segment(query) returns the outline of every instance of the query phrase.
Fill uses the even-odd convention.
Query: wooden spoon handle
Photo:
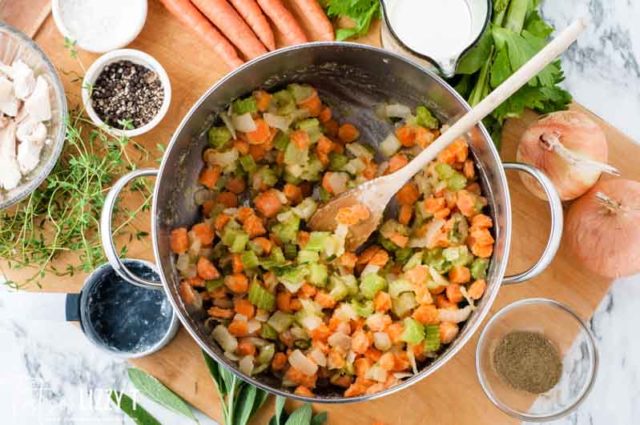
[[[585,19],[580,18],[575,21],[563,31],[553,40],[492,92],[448,129],[444,133],[403,168],[389,176],[395,181],[401,182],[400,186],[405,183],[437,156],[437,154],[455,140],[467,133],[471,128],[483,119],[519,89],[525,85],[548,65],[552,62],[572,44],[586,27]]]

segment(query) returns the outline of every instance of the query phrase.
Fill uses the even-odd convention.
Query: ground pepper
[[[120,60],[107,65],[98,76],[91,90],[92,107],[100,119],[110,126],[115,128],[122,129],[126,127],[138,128],[148,123],[158,112],[164,100],[164,91],[160,80],[156,72],[142,65],[134,63],[128,60]]]
[[[524,331],[514,331],[504,336],[497,345],[493,355],[493,362],[498,375],[514,388],[537,394],[543,393],[554,387],[560,379],[562,371],[562,361],[558,350],[544,334],[538,332]]]

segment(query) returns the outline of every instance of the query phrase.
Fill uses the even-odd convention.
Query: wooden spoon
[[[551,63],[572,44],[586,27],[586,23],[582,18],[574,22],[491,93],[461,118],[403,168],[391,174],[374,179],[339,195],[317,210],[310,220],[308,225],[314,230],[333,231],[337,228],[336,215],[340,209],[361,205],[365,206],[370,212],[369,217],[350,227],[347,239],[347,250],[354,250],[367,240],[378,227],[388,203],[398,190],[417,173],[436,157],[438,153],[467,132]]]

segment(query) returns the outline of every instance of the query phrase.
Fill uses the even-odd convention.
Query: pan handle
[[[158,169],[140,169],[131,172],[120,178],[112,187],[106,197],[101,214],[100,225],[101,242],[106,256],[110,264],[118,275],[127,281],[141,287],[153,289],[161,289],[163,286],[161,281],[144,279],[131,272],[119,257],[113,240],[112,227],[112,217],[116,202],[119,195],[126,185],[131,181],[141,177],[158,175]]]
[[[525,271],[511,276],[505,276],[502,283],[506,285],[525,281],[537,276],[547,268],[555,256],[559,247],[563,230],[563,213],[562,204],[558,193],[550,179],[540,170],[527,164],[519,163],[503,163],[505,170],[512,170],[521,171],[529,174],[539,182],[545,193],[549,203],[549,207],[551,218],[550,232],[546,247],[538,260],[532,267]]]

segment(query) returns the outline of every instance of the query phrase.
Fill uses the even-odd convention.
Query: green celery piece
[[[251,269],[255,268],[259,266],[260,262],[255,252],[251,251],[244,251],[241,255],[241,259],[243,266],[244,269]]]
[[[418,344],[424,340],[425,336],[424,326],[416,320],[412,318],[404,318],[404,330],[401,336],[402,340],[410,344]]]
[[[254,177],[260,180],[264,184],[269,187],[272,187],[276,185],[278,181],[278,177],[275,170],[266,165],[259,168],[255,171]]]
[[[238,99],[233,102],[232,107],[235,114],[241,115],[247,113],[253,113],[257,112],[257,104],[255,99],[253,96],[243,99]]]
[[[209,280],[205,282],[205,287],[207,291],[212,291],[221,286],[224,285],[224,278],[217,278],[219,279]]]
[[[324,264],[314,263],[309,265],[309,278],[308,276],[309,283],[319,287],[323,287],[326,285],[328,278],[328,267]]]
[[[467,184],[467,180],[464,175],[456,171],[455,171],[453,175],[447,179],[447,188],[453,191],[457,191],[461,190],[465,188]]]
[[[255,254],[258,256],[260,256],[264,254],[263,248],[257,243],[253,242],[255,241],[250,240],[247,245],[250,250]]]
[[[261,348],[257,357],[257,361],[262,364],[270,362],[275,354],[275,345],[273,344],[268,344]]]
[[[303,85],[294,83],[288,85],[287,89],[292,95],[295,100],[297,104],[309,98],[313,93],[313,88],[307,85]]]
[[[291,315],[280,311],[276,311],[267,321],[267,324],[273,328],[277,333],[281,333],[285,331],[292,325],[294,321],[294,317]]]
[[[273,226],[271,230],[283,243],[295,243],[299,229],[300,223],[300,219],[298,216],[294,215],[284,223],[278,223]]]
[[[437,272],[442,274],[446,273],[450,270],[452,266],[444,257],[442,248],[434,248],[427,251],[423,253],[423,259],[424,263],[434,268]]]
[[[487,270],[489,265],[489,260],[481,258],[476,258],[473,262],[470,267],[471,274],[474,279],[485,279],[487,274]]]
[[[213,148],[220,149],[224,148],[229,141],[231,140],[232,136],[230,131],[226,127],[222,126],[220,127],[213,127],[209,130],[207,134],[209,143]]]
[[[374,310],[373,302],[371,300],[361,301],[355,299],[351,301],[351,304],[357,314],[361,317],[366,318],[373,314]]]
[[[317,129],[319,129],[320,125],[320,122],[315,118],[309,118],[298,122],[297,127],[298,129],[306,131],[311,131]]]
[[[322,173],[324,169],[324,166],[320,160],[314,155],[310,159],[303,167],[303,171],[300,177],[304,180],[309,181],[319,181]]]
[[[289,142],[289,137],[284,132],[280,131],[279,130],[274,139],[274,146],[277,150],[281,151],[285,151]]]
[[[257,167],[255,161],[251,155],[244,155],[239,158],[239,161],[241,166],[246,172],[250,173],[256,170]]]
[[[228,250],[232,253],[241,253],[245,248],[249,240],[249,236],[245,232],[237,231],[233,240]]]
[[[261,261],[261,266],[264,268],[269,269],[273,267],[283,266],[286,262],[286,259],[283,252],[281,248],[275,245],[272,249],[270,254],[268,258]]]
[[[420,252],[416,252],[411,256],[403,267],[403,271],[407,271],[412,269],[417,266],[422,264],[422,258],[423,254]]]
[[[137,368],[129,368],[127,371],[129,379],[135,388],[147,397],[160,405],[174,412],[182,415],[194,421],[197,421],[190,407],[178,396],[169,389],[156,378]]]
[[[403,293],[413,291],[413,287],[411,283],[403,279],[397,279],[389,282],[389,293],[392,298],[398,298]]]
[[[343,171],[345,165],[349,162],[349,158],[345,155],[337,152],[332,152],[329,156],[329,170],[334,171]]]
[[[330,235],[332,235],[328,232],[324,232],[314,231],[310,233],[308,241],[304,248],[305,250],[310,251],[320,252],[324,250],[325,244]]]
[[[451,247],[447,248],[442,251],[442,255],[445,260],[455,266],[465,266],[469,264],[473,259],[472,255],[469,251],[466,245],[455,247]]]
[[[319,256],[318,252],[317,252],[304,249],[299,251],[298,252],[297,259],[297,263],[300,264],[313,263],[317,263],[319,260]]]
[[[320,199],[322,202],[326,202],[330,200],[331,199],[331,195],[327,190],[322,187],[320,187],[319,191],[319,195]]]
[[[289,260],[293,260],[296,259],[298,250],[297,246],[293,243],[285,243],[283,247],[283,250],[285,258]]]
[[[329,295],[337,301],[339,301],[345,298],[349,295],[349,289],[342,280],[335,276],[331,276],[329,283],[329,291],[330,289]]]
[[[262,325],[261,332],[261,337],[268,340],[277,340],[278,338],[278,333],[273,327],[266,323]]]
[[[437,163],[435,167],[436,172],[441,180],[446,180],[453,176],[456,171],[449,165],[444,163]]]
[[[432,114],[426,106],[421,105],[416,108],[416,124],[426,128],[433,129],[437,129],[439,126],[439,122]]]
[[[250,302],[258,308],[269,311],[271,311],[275,308],[275,304],[276,300],[274,295],[255,281],[251,283],[248,294],[248,298]]]
[[[307,265],[298,265],[294,266],[288,267],[284,270],[279,271],[277,274],[278,281],[282,283],[290,292],[294,293],[301,287],[305,280],[309,272]]]
[[[277,106],[277,115],[288,115],[292,113],[296,110],[296,106],[294,97],[288,90],[282,90],[277,92],[272,95],[272,101]]]
[[[406,247],[408,248],[397,249],[395,252],[395,261],[398,263],[403,265],[410,259],[413,254],[413,250],[414,249]]]
[[[440,347],[440,333],[438,325],[424,325],[425,339],[425,350],[428,352],[436,352]]]
[[[309,148],[300,149],[295,143],[288,143],[285,151],[284,158],[284,163],[288,165],[303,165],[307,163],[309,159]]]
[[[373,299],[377,293],[387,288],[387,282],[385,278],[375,273],[370,273],[361,278],[360,289],[361,294],[365,297],[369,299]]]

